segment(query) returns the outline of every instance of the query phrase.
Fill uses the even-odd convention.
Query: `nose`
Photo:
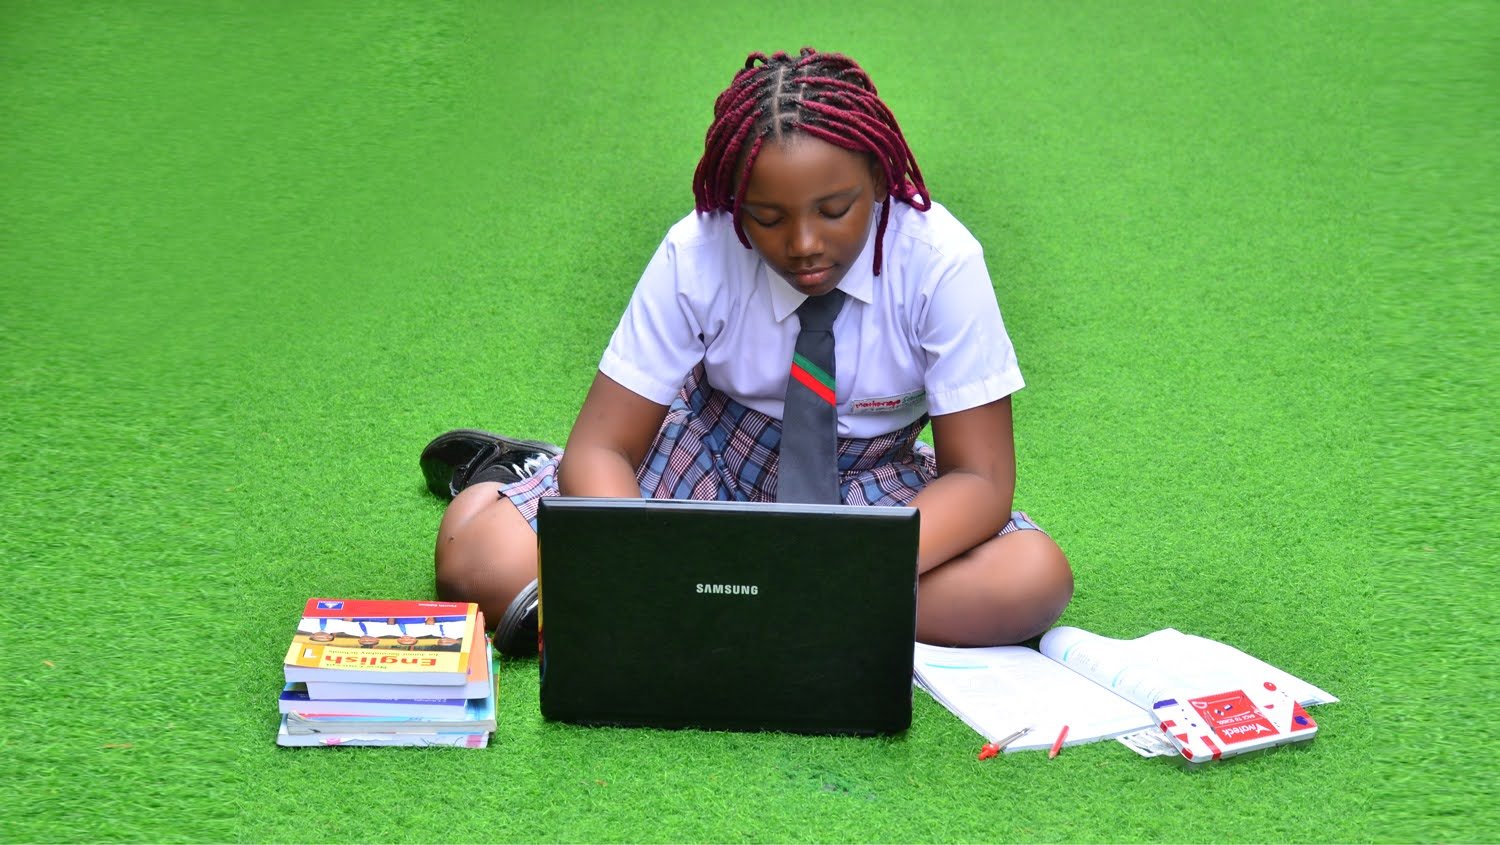
[[[814,221],[805,218],[801,218],[793,222],[789,229],[789,234],[786,249],[788,258],[794,260],[808,259],[822,254],[822,240]]]

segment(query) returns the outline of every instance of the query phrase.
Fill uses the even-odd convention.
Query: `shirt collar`
[[[837,287],[851,298],[866,303],[873,301],[874,277],[872,267],[877,216],[872,216],[871,226],[864,247]],[[763,283],[769,287],[774,318],[779,323],[785,321],[808,297],[796,290],[761,259],[758,263],[758,273]]]

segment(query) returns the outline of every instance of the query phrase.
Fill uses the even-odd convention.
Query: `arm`
[[[918,569],[922,573],[950,560],[994,536],[1010,518],[1016,475],[1011,403],[1009,396],[978,407],[931,418],[939,476],[918,494],[912,504],[921,511]]]
[[[570,434],[558,472],[561,494],[570,496],[641,497],[635,474],[664,420],[668,406],[655,403],[622,386],[602,373],[597,373]]]

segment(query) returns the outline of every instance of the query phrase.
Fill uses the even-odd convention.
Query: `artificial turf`
[[[1494,698],[1495,431],[1497,7],[1492,3],[876,2],[811,8],[683,3],[0,3],[0,467],[0,556],[7,564],[0,674],[4,841],[360,841],[1496,841]],[[668,226],[691,209],[690,179],[714,99],[748,52],[804,46],[847,52],[864,64],[899,118],[933,193],[979,237],[1029,386],[1015,397],[1021,504],[1056,536],[1077,570],[1078,591],[1062,622],[1125,638],[1168,626],[1226,641],[1335,692],[1313,744],[1191,771],[1105,743],[977,763],[978,736],[919,692],[909,733],[879,740],[577,728],[540,720],[535,661],[502,664],[500,723],[489,750],[277,749],[273,740],[282,648],[307,596],[431,596],[431,541],[443,504],[425,494],[415,456],[433,434],[465,425],[562,442],[633,282]]]

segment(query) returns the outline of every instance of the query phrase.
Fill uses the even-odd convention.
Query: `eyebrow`
[[[814,200],[812,204],[820,204],[831,200],[847,198],[857,196],[862,190],[862,186],[856,186],[823,196]],[[771,203],[761,202],[747,198],[742,201],[742,206],[752,206],[758,209],[784,211],[782,207]]]

